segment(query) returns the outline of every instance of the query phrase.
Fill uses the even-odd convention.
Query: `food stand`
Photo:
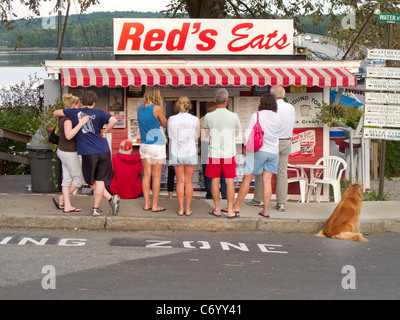
[[[118,118],[118,124],[112,131],[111,143],[113,156],[117,153],[120,141],[127,139],[139,144],[137,120],[137,110],[147,86],[158,86],[164,99],[164,113],[168,118],[172,113],[173,102],[180,96],[185,95],[192,100],[193,114],[199,117],[205,116],[205,104],[212,100],[216,87],[226,87],[230,97],[228,108],[239,115],[243,128],[246,128],[251,114],[257,110],[259,99],[272,85],[281,84],[286,88],[287,101],[295,106],[296,120],[289,163],[315,163],[320,157],[329,155],[329,128],[314,118],[318,108],[329,101],[331,87],[355,87],[357,82],[351,71],[358,70],[360,61],[306,61],[304,56],[297,55],[293,43],[293,20],[179,19],[114,19],[114,47],[115,61],[45,61],[45,68],[56,82],[57,75],[62,94],[69,92],[80,97],[87,88],[96,91],[99,97],[96,107],[105,109]],[[240,153],[243,141],[238,140],[238,183],[244,158]],[[201,188],[200,167],[194,177],[195,188]],[[298,186],[290,186],[289,197],[298,198]]]

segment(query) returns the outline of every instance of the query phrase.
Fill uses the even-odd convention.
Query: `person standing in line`
[[[228,205],[227,214],[227,218],[236,218],[237,216],[233,211],[233,206],[235,194],[234,183],[234,179],[236,176],[236,143],[235,138],[239,133],[241,125],[238,115],[228,110],[227,106],[229,99],[228,91],[224,88],[216,89],[215,100],[217,107],[215,111],[205,115],[204,128],[209,130],[210,138],[208,161],[206,171],[206,176],[212,178],[212,182],[211,187],[213,200],[215,207],[209,214],[220,217],[221,213],[219,191],[219,187],[221,172],[224,174],[227,187],[227,199]]]
[[[206,192],[206,199],[212,199],[211,187],[211,183],[212,179],[206,176],[206,168],[208,160],[208,151],[210,138],[208,134],[208,130],[204,130],[204,123],[205,115],[200,119],[201,139],[200,144],[202,171]],[[220,182],[220,186],[221,196],[222,199],[226,199],[226,185],[225,178],[221,172]],[[206,105],[206,114],[214,111],[217,107],[216,101],[209,101]]]
[[[82,171],[81,163],[77,151],[77,145],[75,136],[86,122],[90,119],[88,115],[78,120],[80,121],[78,123],[74,128],[71,120],[67,117],[64,116],[59,118],[58,122],[59,132],[59,141],[57,151],[57,155],[62,164],[62,194],[59,198],[58,204],[53,197],[53,202],[58,209],[63,210],[64,213],[79,212],[83,211],[72,206],[70,196],[74,191],[85,183]],[[80,99],[70,94],[65,94],[62,99],[64,106],[68,109],[72,108],[75,109],[80,107]]]
[[[245,133],[245,141],[247,141],[253,128],[257,121],[257,113],[259,116],[259,122],[261,127],[264,132],[262,147],[256,152],[247,152],[245,159],[244,174],[242,183],[236,200],[233,206],[233,209],[236,215],[239,215],[240,207],[243,200],[248,193],[251,182],[255,175],[262,175],[263,189],[263,210],[258,214],[269,219],[268,208],[272,193],[272,187],[271,183],[273,174],[276,174],[279,160],[279,132],[281,123],[281,119],[277,112],[277,104],[274,97],[268,93],[262,96],[260,100],[260,104],[257,112],[252,115]],[[223,212],[229,211],[223,208]]]
[[[139,197],[142,193],[142,183],[140,177],[142,170],[142,163],[139,154],[132,154],[133,146],[131,141],[125,140],[120,143],[120,147],[118,153],[112,160],[114,175],[109,187],[112,194],[118,194],[123,199],[130,199]]]
[[[281,124],[279,136],[279,160],[276,179],[276,194],[277,202],[275,209],[281,212],[285,212],[285,209],[287,200],[288,184],[287,173],[288,159],[291,152],[291,141],[293,134],[295,119],[295,110],[293,106],[283,100],[286,94],[285,89],[280,85],[271,87],[270,93],[275,97],[277,103],[278,109],[277,111],[281,118]]]
[[[166,143],[165,138],[159,126],[167,128],[167,120],[163,113],[162,107],[163,101],[159,88],[151,87],[146,89],[143,101],[139,106],[138,111],[138,121],[141,138],[139,152],[142,160],[143,172],[142,187],[145,204],[142,210],[156,212],[161,212],[167,210],[158,205],[162,171],[166,158]],[[150,200],[150,186],[152,186],[152,203]]]
[[[170,163],[174,168],[177,179],[176,191],[179,205],[179,209],[177,213],[180,217],[184,215],[189,216],[192,214],[191,205],[193,194],[193,178],[195,167],[198,163],[197,142],[200,132],[200,128],[199,119],[189,113],[192,108],[191,100],[185,96],[181,96],[174,105],[174,115],[168,118],[168,127]],[[184,201],[186,198],[186,207],[184,207]]]
[[[270,92],[276,99],[278,107],[278,111],[277,111],[281,118],[281,126],[279,136],[279,161],[276,179],[276,194],[277,202],[275,209],[281,212],[285,212],[286,208],[288,187],[287,172],[288,159],[291,152],[291,142],[295,120],[295,110],[293,106],[283,100],[286,94],[285,89],[280,85],[271,87]],[[247,204],[259,206],[262,205],[262,178],[258,174],[255,179],[255,183],[254,198]]]
[[[89,120],[80,130],[76,136],[78,154],[82,156],[82,168],[84,179],[94,192],[94,205],[92,211],[92,216],[98,216],[102,214],[102,210],[100,208],[100,204],[103,197],[108,200],[113,215],[118,214],[120,198],[119,195],[112,195],[106,190],[105,181],[112,180],[113,173],[112,169],[111,154],[106,135],[117,123],[117,119],[106,112],[95,108],[97,97],[96,93],[90,89],[84,92],[82,100],[83,108],[58,110],[54,112],[54,116],[66,116],[70,118],[74,126],[78,125],[80,119],[89,116]],[[107,126],[101,134],[102,127],[107,124]]]

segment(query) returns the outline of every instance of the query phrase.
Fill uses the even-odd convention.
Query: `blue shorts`
[[[198,155],[196,155],[188,157],[178,157],[171,155],[170,162],[169,160],[169,165],[174,166],[185,165],[194,166],[198,164]]]
[[[276,174],[279,160],[279,153],[274,154],[267,152],[262,151],[254,152],[247,152],[245,159],[244,174],[260,174],[266,171],[271,173]]]

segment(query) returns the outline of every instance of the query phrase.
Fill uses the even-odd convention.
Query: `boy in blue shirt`
[[[98,216],[102,214],[102,210],[100,208],[100,204],[102,197],[106,198],[109,202],[113,215],[118,214],[120,197],[118,195],[112,195],[105,189],[105,181],[112,180],[113,175],[112,170],[111,154],[106,137],[106,133],[113,128],[117,121],[117,119],[106,112],[98,109],[94,109],[98,97],[94,91],[88,90],[84,92],[82,100],[83,108],[73,109],[62,109],[54,111],[54,116],[66,116],[71,119],[74,127],[79,123],[79,119],[89,115],[89,120],[79,131],[76,135],[77,147],[78,154],[82,156],[82,169],[84,178],[86,182],[94,191],[94,204],[92,212],[92,216]],[[109,124],[103,131],[103,135],[101,135],[101,130],[105,124]]]

